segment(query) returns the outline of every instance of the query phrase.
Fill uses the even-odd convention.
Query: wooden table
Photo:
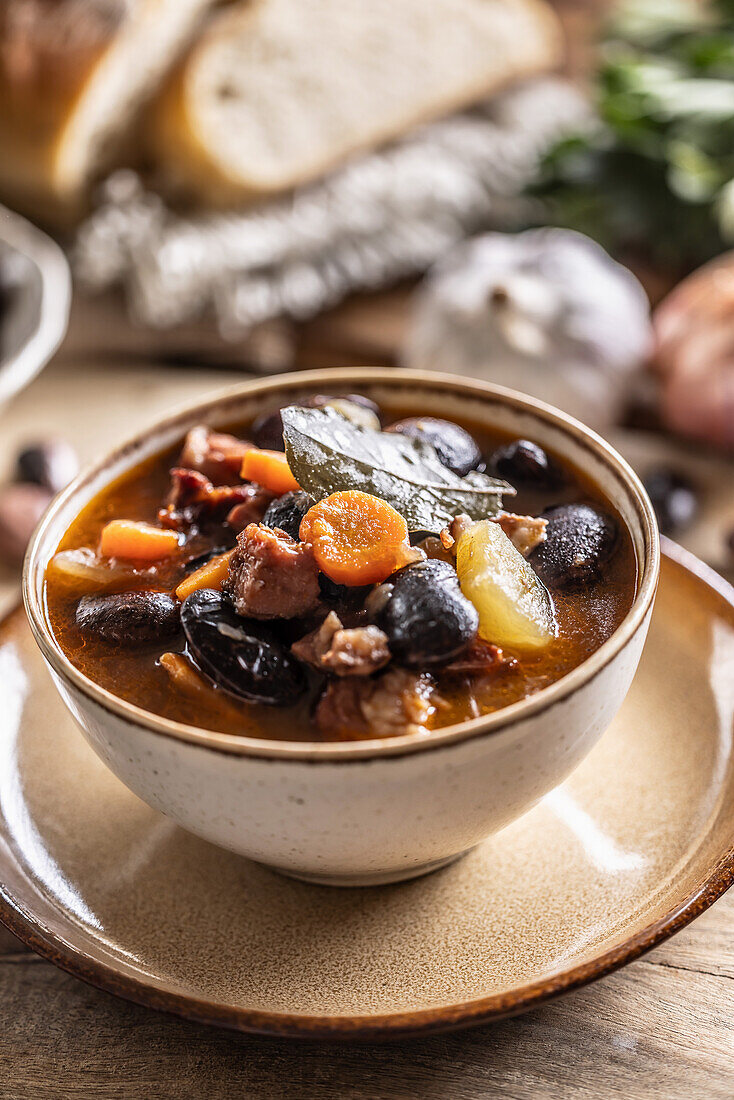
[[[669,1100],[731,1098],[734,1078],[734,904],[725,898],[678,938],[602,982],[520,1018],[463,1033],[380,1046],[302,1045],[216,1031],[124,1003],[81,984],[7,939],[0,941],[0,991],[3,1025],[0,1037],[0,1095],[5,1100],[168,1098],[322,1100],[356,1100],[360,1098],[466,1100],[495,1097],[517,1100],[528,1098]]]
[[[472,1100],[486,1097],[641,1098],[730,1098],[734,1093],[734,893],[674,939],[613,976],[525,1016],[469,1032],[380,1046],[341,1046],[265,1040],[213,1030],[116,1000],[71,978],[27,950],[0,928],[0,1100],[119,1098],[230,1097],[341,1100],[373,1097]],[[54,432],[74,440],[85,459],[117,437],[149,422],[174,405],[234,380],[232,373],[146,365],[130,366],[72,362],[61,357],[0,416],[0,467],[20,442]],[[7,606],[17,590],[17,576],[9,573],[0,578],[0,600]]]

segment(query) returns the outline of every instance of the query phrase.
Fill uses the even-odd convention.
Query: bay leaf
[[[359,490],[377,496],[389,503],[404,517],[410,530],[437,533],[457,515],[464,513],[477,520],[491,517],[501,511],[501,494],[513,494],[515,490],[505,482],[475,471],[463,478],[442,465],[433,446],[422,440],[360,427],[330,408],[306,408],[291,406],[282,410],[286,454],[290,468],[302,489],[317,501],[338,491]]]

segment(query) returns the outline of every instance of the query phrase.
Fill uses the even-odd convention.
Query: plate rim
[[[246,1009],[161,988],[119,972],[112,966],[89,956],[54,933],[0,882],[0,922],[37,954],[92,986],[148,1008],[165,1011],[192,1021],[270,1037],[322,1040],[365,1041],[418,1037],[486,1023],[519,1014],[597,980],[632,962],[691,923],[734,885],[734,842],[721,856],[706,878],[673,908],[622,943],[574,967],[547,976],[521,987],[465,1002],[410,1011],[364,1016],[329,1016],[301,1015]],[[724,606],[734,623],[734,588],[703,562],[671,540],[661,539],[664,558],[703,585]],[[0,619],[0,627],[22,610],[18,604]]]

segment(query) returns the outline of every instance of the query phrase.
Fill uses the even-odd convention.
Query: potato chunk
[[[473,525],[461,535],[457,545],[456,566],[463,594],[474,604],[480,616],[479,637],[496,645],[529,651],[543,648],[555,637],[557,631],[552,600],[546,588],[497,523],[485,520]]]

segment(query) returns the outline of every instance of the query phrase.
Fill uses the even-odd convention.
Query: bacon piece
[[[404,734],[425,735],[428,731],[428,723],[438,706],[433,678],[427,673],[419,673],[393,666],[376,677],[359,677],[331,680],[319,702],[316,711],[316,721],[321,732],[327,738],[338,739],[398,736]]]
[[[547,520],[542,518],[506,512],[501,512],[497,516],[491,517],[492,521],[498,523],[520,553],[526,557],[546,538]],[[456,555],[456,545],[461,537],[475,522],[468,516],[463,514],[454,518],[450,525],[440,532],[440,546],[447,555]],[[422,543],[430,557],[442,557],[438,546],[432,543],[431,548],[426,547],[427,539]]]
[[[199,472],[216,485],[238,485],[241,481],[240,472],[244,454],[254,446],[250,442],[238,439],[232,435],[215,432],[202,424],[191,429],[186,437],[179,461],[180,466]]]
[[[501,648],[495,645],[476,638],[467,649],[442,669],[442,674],[453,674],[479,676],[493,674],[508,670],[518,664],[514,658],[505,657]]]
[[[448,550],[444,545],[443,537],[427,536],[418,545],[424,552],[427,558],[441,560],[453,565],[455,560],[455,547],[452,540],[452,546]],[[448,534],[448,530],[446,527],[440,535]]]
[[[319,628],[311,632],[292,645],[291,650],[295,656],[320,671],[340,676],[367,676],[377,671],[389,663],[391,656],[386,635],[377,627],[370,625],[345,629],[338,615],[332,610]]]
[[[495,519],[516,548],[524,557],[528,557],[531,552],[546,539],[547,519],[505,512],[501,512]]]
[[[227,516],[227,523],[237,535],[251,523],[258,523],[262,520],[269,505],[275,498],[275,494],[261,486],[253,483],[246,487],[252,491],[248,498],[235,506]]]
[[[171,472],[171,487],[164,506],[159,510],[158,519],[165,526],[179,530],[183,530],[215,523],[223,523],[239,504],[249,504],[252,511],[251,518],[262,518],[273,494],[267,494],[261,487],[249,484],[227,485],[213,485],[201,472],[183,468],[174,468]]]
[[[256,619],[296,618],[312,612],[319,605],[320,595],[317,567],[310,546],[296,541],[282,531],[251,522],[238,536],[223,589],[231,598],[238,614]]]
[[[442,542],[445,548],[452,547],[454,555],[456,551],[456,545],[463,534],[473,526],[477,522],[465,514],[460,514],[454,518],[448,528],[441,533]]]

